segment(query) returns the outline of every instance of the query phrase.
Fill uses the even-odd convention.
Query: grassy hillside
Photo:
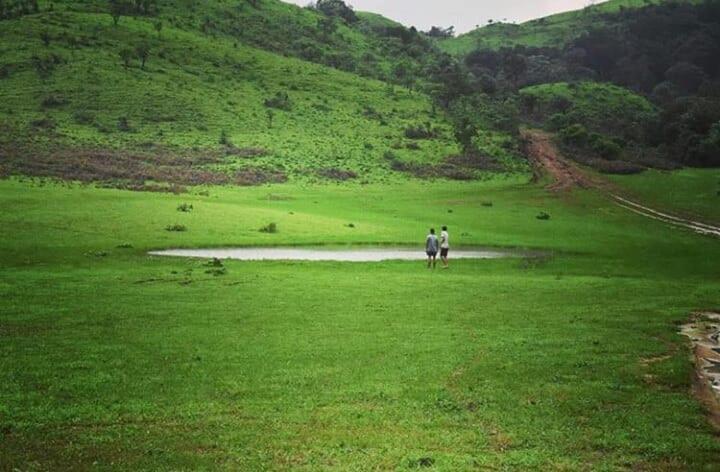
[[[612,19],[603,16],[608,13],[613,13],[625,8],[638,8],[657,3],[661,3],[668,0],[610,0],[580,10],[561,13],[519,24],[501,23],[490,24],[454,38],[450,38],[439,41],[438,45],[443,51],[456,55],[465,55],[480,47],[487,49],[499,49],[503,47],[523,46],[534,47],[560,47],[583,34],[592,28],[604,25]]]
[[[230,155],[213,156],[202,170],[232,170],[258,167],[298,177],[325,168],[341,168],[370,179],[384,178],[388,173],[387,153],[391,151],[397,159],[419,162],[437,162],[458,150],[448,124],[424,95],[303,61],[277,55],[242,44],[227,37],[210,35],[166,24],[158,34],[152,17],[121,18],[116,27],[108,14],[58,9],[3,22],[0,88],[2,132],[0,138],[4,146],[5,167],[32,172],[31,158],[52,147],[75,149],[99,148],[120,151],[166,148],[193,150],[190,154],[213,150]],[[405,137],[406,128],[424,126],[434,129],[431,139],[414,140]],[[149,56],[143,69],[135,49],[141,44],[149,46]],[[120,54],[123,50],[131,51],[126,68]],[[35,151],[17,159],[25,146]],[[230,146],[219,146],[222,136]]]

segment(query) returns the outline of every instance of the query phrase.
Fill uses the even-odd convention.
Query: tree
[[[454,135],[456,139],[461,146],[465,154],[471,154],[474,150],[473,139],[477,134],[477,128],[473,122],[468,117],[462,117],[454,122]]]
[[[145,64],[150,55],[151,50],[150,45],[146,42],[142,42],[135,47],[135,53],[138,58],[141,62],[141,69],[145,70],[144,69]]]
[[[340,0],[317,0],[314,6],[315,9],[330,17],[339,17],[345,22],[349,24],[357,22],[358,18],[354,11],[350,6],[346,5],[344,1]]]
[[[135,54],[134,51],[128,48],[123,48],[119,53],[119,55],[122,61],[125,68],[126,70],[130,65],[131,61]]]
[[[450,38],[455,36],[454,25],[447,28],[444,28],[436,26],[432,26],[430,30],[424,33],[429,37],[439,39]]]
[[[111,16],[113,20],[114,25],[117,26],[121,17],[128,14],[131,10],[131,6],[128,0],[109,0],[109,11]]]
[[[44,30],[40,33],[40,37],[45,47],[49,47],[52,38],[50,34],[47,30]]]

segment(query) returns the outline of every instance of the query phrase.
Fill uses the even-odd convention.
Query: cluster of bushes
[[[644,171],[647,165],[654,162],[648,160],[645,166],[639,163],[622,160],[623,148],[622,143],[596,132],[589,132],[582,124],[574,124],[560,130],[558,136],[563,146],[574,159],[603,173],[614,174],[632,174]]]
[[[596,132],[589,132],[582,124],[574,124],[560,130],[558,134],[563,143],[585,150],[590,151],[594,154],[604,159],[610,160],[617,159],[622,152],[622,147],[618,142]]]

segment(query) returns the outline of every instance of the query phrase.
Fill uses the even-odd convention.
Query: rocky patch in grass
[[[481,172],[498,172],[503,170],[502,166],[490,157],[478,154],[466,154],[462,155],[452,155],[445,158],[440,163],[434,164],[402,161],[393,155],[386,156],[392,170],[408,173],[416,177],[425,179],[442,178],[453,180],[467,181],[478,179]]]
[[[358,177],[357,173],[353,171],[344,169],[334,168],[323,168],[325,169],[320,169],[316,172],[318,176],[331,180],[340,181],[345,181],[354,179]]]

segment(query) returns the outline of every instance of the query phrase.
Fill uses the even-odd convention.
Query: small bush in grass
[[[278,232],[278,228],[276,223],[273,222],[261,228],[259,231],[263,233],[273,234]]]
[[[545,212],[541,212],[535,217],[539,220],[548,220],[551,218],[549,214]]]
[[[124,243],[117,245],[116,248],[121,249],[133,249],[134,246],[132,244],[128,243]]]
[[[387,151],[383,154],[383,158],[388,161],[392,162],[398,160],[398,156],[394,153],[391,151]]]
[[[183,232],[187,231],[187,230],[186,226],[179,224],[175,224],[171,225],[168,225],[165,229],[166,231],[173,232]]]
[[[132,128],[127,117],[123,116],[118,119],[117,125],[117,129],[122,132],[131,132]]]
[[[65,98],[61,96],[52,94],[47,96],[42,100],[41,105],[43,109],[60,107],[68,103]]]
[[[226,131],[226,130],[222,129],[220,135],[219,140],[219,144],[227,146],[232,146],[232,144]]]
[[[182,203],[177,207],[177,211],[188,213],[193,211],[193,206],[192,204]]]
[[[73,118],[75,123],[83,125],[89,125],[95,122],[95,115],[90,112],[82,110],[83,111],[78,111],[73,114]]]
[[[429,124],[424,125],[420,125],[407,127],[404,131],[405,137],[409,139],[432,139],[438,136],[437,130],[432,129]]]
[[[482,202],[481,205],[484,207],[493,207],[493,202],[487,201],[486,202]]]
[[[55,129],[56,124],[50,117],[46,117],[41,119],[31,121],[31,125],[33,128],[51,130]]]

